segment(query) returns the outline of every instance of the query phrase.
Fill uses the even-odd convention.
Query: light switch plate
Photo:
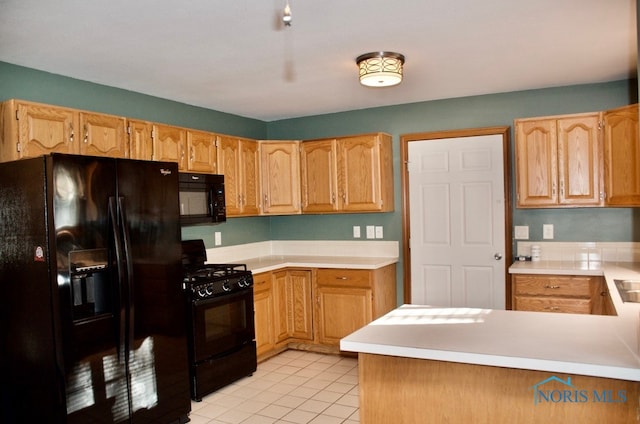
[[[373,225],[370,225],[366,226],[366,238],[369,239],[374,239],[375,237],[375,228]]]
[[[361,227],[359,226],[353,226],[353,238],[360,238],[361,236]]]
[[[383,237],[383,227],[381,226],[375,226],[375,238],[378,239],[382,239]]]
[[[529,227],[527,226],[515,226],[514,229],[514,238],[516,239],[525,240],[529,239]]]
[[[214,242],[215,246],[219,246],[222,244],[221,237],[221,232],[214,232]]]
[[[554,228],[553,224],[543,224],[543,239],[553,239],[554,237]]]

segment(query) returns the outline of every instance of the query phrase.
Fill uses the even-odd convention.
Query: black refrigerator
[[[177,164],[170,163],[56,154],[0,164],[0,423],[187,423],[190,404],[184,294],[182,286]]]

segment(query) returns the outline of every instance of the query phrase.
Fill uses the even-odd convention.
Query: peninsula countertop
[[[415,358],[584,375],[635,381],[640,381],[640,357],[638,353],[638,340],[640,304],[623,303],[613,284],[613,280],[619,278],[636,278],[640,275],[638,265],[631,264],[603,264],[600,270],[590,270],[605,276],[618,316],[606,316],[462,308],[440,308],[418,305],[403,305],[341,340],[341,350],[348,351]],[[563,269],[550,267],[546,273],[556,273]]]

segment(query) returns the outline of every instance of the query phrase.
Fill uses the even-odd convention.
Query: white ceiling
[[[19,65],[265,121],[454,97],[626,79],[637,72],[636,0],[313,0],[290,0],[293,19],[291,28],[282,26],[281,15],[286,0],[132,0],[0,0],[0,60]],[[360,54],[381,50],[395,51],[406,55],[405,79],[398,87],[368,88],[358,85],[355,58]]]

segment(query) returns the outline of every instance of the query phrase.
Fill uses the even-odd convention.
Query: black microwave
[[[224,183],[224,176],[211,174],[179,173],[179,182],[180,221],[182,225],[190,225],[212,223],[218,223],[226,221],[226,213]]]

